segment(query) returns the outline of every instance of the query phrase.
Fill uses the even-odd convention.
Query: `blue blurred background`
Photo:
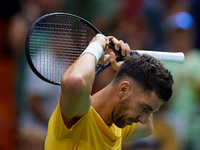
[[[200,0],[97,0],[1,0],[0,3],[0,102],[0,150],[42,150],[44,142],[48,120],[56,105],[59,97],[60,87],[51,85],[41,80],[34,75],[28,66],[25,56],[25,40],[27,32],[33,22],[42,15],[53,12],[65,12],[77,15],[89,21],[101,31],[105,35],[112,35],[119,39],[123,40],[130,45],[131,49],[154,50],[176,52],[184,52],[185,56],[185,62],[181,65],[169,63],[164,64],[172,73],[174,77],[174,93],[171,100],[163,105],[158,113],[154,114],[154,124],[155,128],[153,134],[149,137],[129,143],[123,144],[123,150],[200,150],[200,49]],[[92,94],[104,87],[111,81],[115,72],[109,68],[96,77]]]

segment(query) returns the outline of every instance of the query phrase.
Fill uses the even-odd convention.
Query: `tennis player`
[[[48,150],[114,150],[120,150],[124,141],[131,141],[145,137],[151,134],[153,129],[153,112],[158,111],[159,108],[164,102],[169,100],[172,94],[172,88],[173,80],[170,73],[159,61],[152,57],[147,55],[140,56],[136,54],[130,57],[130,48],[126,43],[113,37],[106,37],[103,35],[97,34],[92,40],[87,48],[79,58],[63,75],[61,79],[61,93],[58,105],[49,121],[47,137],[45,143],[45,149]],[[95,76],[95,67],[97,63],[101,63],[108,60],[111,62],[113,69],[118,70],[113,80],[103,89],[91,96],[92,87]],[[123,63],[117,63],[115,60],[115,55],[112,51],[109,55],[104,55],[104,51],[109,50],[109,40],[111,40],[115,45],[116,50],[122,49],[122,55],[126,55],[127,57]]]

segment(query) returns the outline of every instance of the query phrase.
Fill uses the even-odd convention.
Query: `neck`
[[[91,97],[92,99],[92,104],[91,104],[92,106],[95,110],[101,117],[104,121],[106,125],[111,126],[113,122],[112,121],[112,111],[114,99],[116,94],[114,94],[114,88],[109,85],[107,86],[103,89],[96,93]]]

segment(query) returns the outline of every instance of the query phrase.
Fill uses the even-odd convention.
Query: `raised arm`
[[[137,140],[148,136],[152,134],[154,128],[153,123],[153,114],[151,114],[145,124],[141,124],[140,122],[135,124],[137,125],[136,126],[134,132],[132,134],[125,142],[129,142]]]
[[[86,52],[68,69],[66,71],[63,75],[61,79],[61,87],[60,104],[61,110],[65,124],[69,128],[82,116],[87,112],[91,104],[90,94],[91,92],[95,76],[95,70],[96,62],[98,61],[96,57],[92,54],[88,52]],[[99,34],[94,37],[90,43],[95,42],[96,46],[94,49],[95,52],[95,49],[99,50],[97,51],[103,54],[103,51],[107,46],[109,42],[108,38],[102,35]],[[93,49],[90,48],[90,50],[93,50]]]

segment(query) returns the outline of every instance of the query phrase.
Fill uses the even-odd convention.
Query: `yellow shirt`
[[[135,122],[133,125],[127,126],[123,129],[119,128],[113,124],[110,128],[106,125],[102,119],[98,114],[93,108],[94,107],[90,107],[89,111],[82,117],[69,129],[66,127],[63,121],[60,108],[60,105],[58,105],[51,118],[49,122],[47,135],[45,143],[45,150],[121,150],[122,142],[123,142],[131,135],[135,128]]]

